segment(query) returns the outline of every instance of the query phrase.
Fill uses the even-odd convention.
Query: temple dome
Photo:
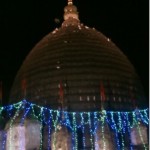
[[[68,17],[63,23],[61,27],[48,34],[38,43],[34,47],[26,58],[18,72],[11,90],[10,101],[12,103],[18,102],[24,98],[36,104],[56,109],[61,106],[60,94],[60,85],[62,82],[63,98],[64,107],[70,111],[88,111],[99,110],[102,104],[101,85],[103,88],[103,94],[106,98],[103,100],[104,108],[108,110],[132,110],[135,104],[140,108],[144,108],[144,96],[142,87],[134,68],[128,59],[114,43],[100,32],[96,30],[83,25],[77,18],[72,17]],[[26,80],[26,91],[24,94],[21,86],[22,80]],[[73,15],[77,11],[75,7],[69,6],[65,8],[73,8]]]

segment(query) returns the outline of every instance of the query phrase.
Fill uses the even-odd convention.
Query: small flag
[[[101,81],[100,83],[100,93],[101,101],[105,101],[106,99],[104,87]]]

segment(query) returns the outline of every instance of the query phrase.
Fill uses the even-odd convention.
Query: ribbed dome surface
[[[25,79],[27,84],[25,98],[30,101],[40,105],[50,107],[56,109],[61,106],[59,93],[60,91],[59,85],[62,81],[62,89],[64,92],[64,106],[71,111],[86,111],[99,110],[101,106],[101,90],[100,85],[103,86],[103,92],[105,96],[104,104],[104,108],[108,110],[129,110],[133,108],[134,99],[138,107],[143,107],[143,93],[141,85],[137,75],[133,67],[124,54],[119,49],[119,48],[102,34],[94,29],[89,28],[83,25],[75,23],[74,25],[65,24],[60,28],[53,31],[43,38],[32,50],[25,60],[16,77],[12,89],[10,99],[11,103],[19,101],[24,97],[21,86],[21,82]]]

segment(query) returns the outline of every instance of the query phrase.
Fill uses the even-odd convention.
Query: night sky
[[[64,7],[67,3],[67,0],[6,0],[0,2],[0,34],[1,38],[0,59],[0,79],[3,83],[3,104],[7,103],[9,96],[9,92],[16,74],[26,56],[31,50],[36,43],[44,36],[50,32],[55,28],[60,26],[63,20],[63,11]],[[79,12],[79,16],[82,23],[90,27],[95,28],[100,31],[112,40],[124,53],[129,59],[134,66],[139,76],[144,87],[145,92],[148,100],[149,84],[149,7],[148,0],[74,0],[74,3],[77,7]]]

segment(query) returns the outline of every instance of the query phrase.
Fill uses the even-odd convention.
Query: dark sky
[[[0,34],[1,38],[0,59],[0,79],[3,83],[3,91],[4,95],[3,102],[4,104],[6,102],[9,96],[9,92],[15,76],[23,61],[29,52],[33,47],[43,36],[52,31],[56,27],[60,26],[63,19],[63,10],[67,0],[6,0],[0,2]],[[134,66],[141,80],[145,91],[148,98],[149,74],[149,15],[148,0],[74,0],[74,4],[78,7],[79,14],[81,22],[90,27],[94,27],[100,31],[112,40],[124,53],[129,59]],[[60,19],[60,23],[55,22],[56,18]]]

